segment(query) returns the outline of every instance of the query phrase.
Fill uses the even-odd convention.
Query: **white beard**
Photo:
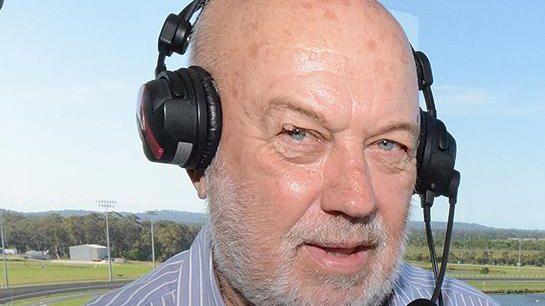
[[[263,262],[261,253],[270,243],[266,222],[254,220],[251,213],[265,203],[256,204],[250,187],[235,183],[226,172],[224,161],[217,155],[213,162],[205,172],[210,214],[210,231],[215,268],[244,299],[255,305],[352,305],[375,306],[381,305],[391,292],[404,251],[406,242],[406,232],[392,233],[383,223],[379,215],[370,216],[359,223],[352,223],[343,216],[318,219],[301,218],[286,234],[282,235],[282,243],[269,255],[276,260]],[[330,241],[344,241],[349,239],[359,241],[373,241],[377,247],[369,253],[369,262],[366,268],[355,275],[332,274],[316,270],[310,271],[314,277],[298,278],[295,272],[295,266],[298,246],[305,241],[325,242]],[[397,240],[398,245],[388,252],[388,246],[396,241],[395,235],[401,235]]]

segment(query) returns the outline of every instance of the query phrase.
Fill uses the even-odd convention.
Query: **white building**
[[[98,261],[102,260],[107,257],[107,248],[104,246],[93,244],[88,244],[84,245],[72,246],[69,249],[70,256],[70,260],[83,261]]]
[[[0,254],[14,255],[18,254],[18,251],[15,249],[6,249],[2,250],[0,247]]]

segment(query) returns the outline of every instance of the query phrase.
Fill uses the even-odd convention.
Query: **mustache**
[[[357,245],[375,246],[386,243],[387,237],[387,229],[378,215],[373,215],[356,221],[350,220],[345,215],[338,215],[333,217],[322,217],[318,219],[300,221],[289,230],[283,237],[285,239],[296,245],[306,244],[324,245],[322,246],[343,244],[347,243]]]

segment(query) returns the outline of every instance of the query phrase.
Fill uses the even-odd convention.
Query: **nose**
[[[325,171],[325,188],[322,194],[321,201],[321,207],[323,211],[333,214],[337,214],[341,213],[352,219],[357,219],[367,217],[375,213],[377,208],[375,192],[371,175],[363,154],[355,154],[351,157],[347,154],[341,154],[340,151],[334,159],[333,156],[327,166],[329,171]]]

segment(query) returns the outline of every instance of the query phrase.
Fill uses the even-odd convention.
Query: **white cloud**
[[[473,116],[477,115],[482,116],[520,116],[538,113],[545,112],[545,105],[538,101],[519,101],[523,98],[518,98],[519,100],[512,99],[509,94],[500,89],[493,90],[489,89],[474,87],[468,87],[456,85],[439,85],[433,87],[436,106],[441,113],[458,116]],[[420,103],[424,104],[423,99]],[[545,101],[545,98],[540,101]]]

